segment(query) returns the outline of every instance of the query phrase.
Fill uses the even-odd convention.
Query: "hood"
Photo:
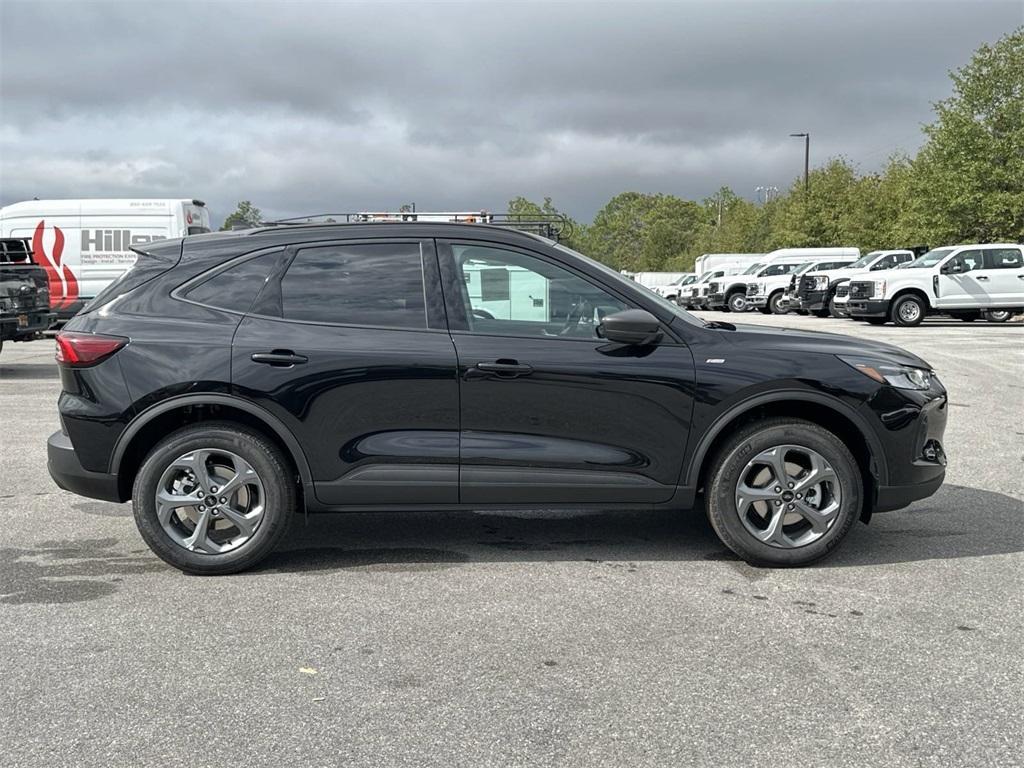
[[[734,331],[721,331],[724,338],[739,342],[741,334],[743,344],[752,344],[768,353],[776,352],[783,353],[790,352],[861,356],[909,366],[931,369],[930,365],[923,359],[895,345],[840,334],[744,324],[737,324]]]

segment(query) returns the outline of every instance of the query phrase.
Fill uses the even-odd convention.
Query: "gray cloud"
[[[1020,2],[568,4],[358,5],[335,3],[26,3],[5,1],[0,8],[0,201],[39,197],[118,195],[205,197],[217,218],[248,197],[270,214],[391,207],[414,199],[421,208],[500,208],[511,195],[548,196],[586,220],[612,195],[627,188],[703,197],[724,183],[749,196],[757,184],[787,185],[801,168],[801,147],[787,133],[809,129],[815,160],[841,154],[869,170],[880,166],[892,150],[915,150],[932,102],[949,94],[948,70],[966,62],[974,48],[1024,23]]]

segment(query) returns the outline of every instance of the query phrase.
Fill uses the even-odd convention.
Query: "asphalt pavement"
[[[918,329],[879,328],[842,320],[714,314],[716,318],[850,333],[899,344],[929,360],[950,392],[947,484],[932,498],[857,526],[830,560],[800,571],[749,568],[718,543],[701,512],[537,511],[310,516],[261,570],[221,579],[184,576],[150,554],[135,530],[129,506],[87,500],[56,489],[45,471],[45,439],[57,426],[58,379],[50,341],[5,345],[0,357],[0,746],[4,766],[772,766],[1020,766],[1024,749],[1024,326],[930,320]]]

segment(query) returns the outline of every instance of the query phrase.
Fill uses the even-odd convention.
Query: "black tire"
[[[289,463],[279,449],[260,434],[240,425],[227,422],[214,422],[185,427],[171,434],[156,445],[144,461],[135,479],[132,498],[135,520],[141,536],[156,555],[169,564],[187,573],[202,575],[221,575],[235,573],[252,567],[269,555],[285,535],[296,513],[298,504],[297,484]],[[176,543],[162,527],[157,517],[155,498],[158,484],[164,472],[179,456],[201,448],[229,451],[246,460],[259,476],[265,494],[263,517],[250,538],[232,551],[220,554],[209,554],[191,551]]]
[[[985,320],[992,323],[1003,323],[1009,320],[1013,313],[1008,310],[991,310],[983,313]]]
[[[783,291],[776,291],[769,296],[766,307],[769,313],[777,315],[783,315],[788,313],[788,309],[783,309],[780,307],[780,303],[783,296]]]
[[[888,320],[884,317],[867,317],[862,319],[872,325],[884,325]],[[860,317],[856,319],[861,319]]]
[[[731,312],[744,312],[748,309],[748,304],[745,293],[738,291],[731,293],[727,298],[727,309]]]
[[[915,327],[920,325],[927,312],[927,305],[917,294],[907,294],[898,298],[893,304],[890,310],[891,318],[895,325],[902,327]]]
[[[747,562],[754,566],[787,567],[802,566],[822,558],[838,546],[860,515],[863,502],[863,484],[860,470],[853,456],[840,438],[817,424],[795,419],[774,418],[748,425],[728,440],[712,459],[706,487],[706,504],[709,521],[723,543]],[[773,447],[785,444],[803,446],[820,454],[834,468],[841,492],[838,514],[831,526],[820,538],[806,545],[792,548],[781,548],[759,541],[745,527],[737,511],[735,489],[749,458]]]

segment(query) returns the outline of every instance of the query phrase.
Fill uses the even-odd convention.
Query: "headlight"
[[[885,294],[886,290],[886,281],[874,281],[873,284],[873,289],[872,298],[883,298]]]
[[[814,278],[814,282],[815,290],[823,290],[828,288],[829,284],[829,278],[826,276],[818,276]]]
[[[844,362],[875,381],[901,389],[920,390],[926,390],[931,387],[934,376],[933,372],[927,369],[884,362],[876,360],[837,356]]]

